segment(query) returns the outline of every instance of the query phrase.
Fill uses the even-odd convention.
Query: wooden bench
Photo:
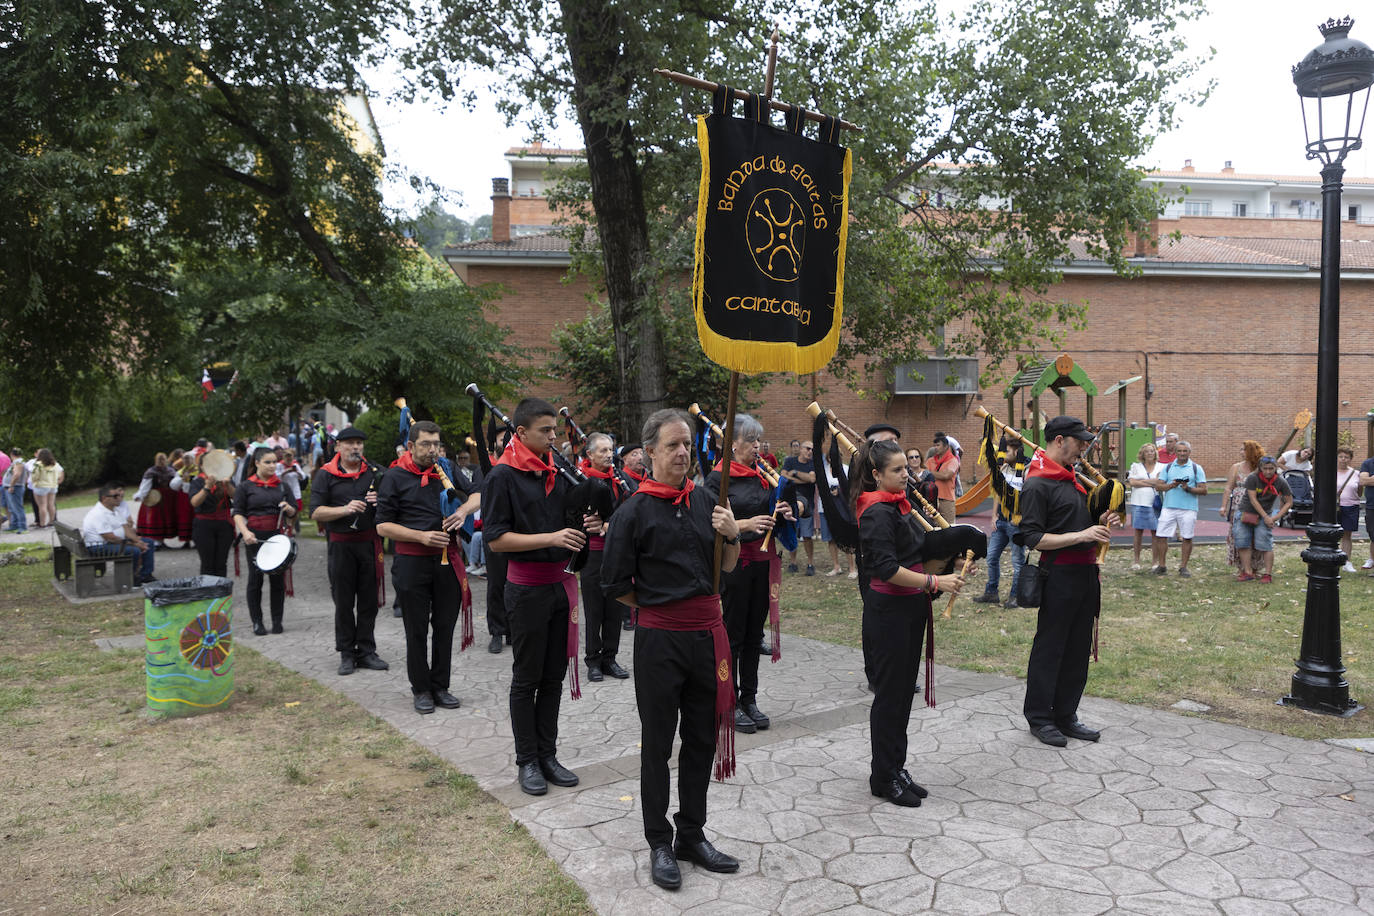
[[[53,548],[54,577],[60,581],[74,578],[76,594],[82,599],[96,593],[97,580],[105,580],[108,566],[113,565],[113,575],[108,577],[111,586],[108,593],[117,594],[131,591],[134,584],[134,558],[129,556],[93,556],[84,543],[80,530],[54,520],[54,529],[60,543]]]

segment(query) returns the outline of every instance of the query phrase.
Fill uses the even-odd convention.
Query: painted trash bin
[[[204,575],[145,584],[145,652],[147,679],[147,707],[152,714],[162,716],[189,716],[225,706],[233,692],[232,579]]]

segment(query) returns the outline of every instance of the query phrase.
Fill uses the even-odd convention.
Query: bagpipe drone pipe
[[[763,541],[765,549],[770,537],[774,537],[788,551],[796,550],[799,542],[797,520],[810,514],[812,508],[807,500],[795,492],[787,493],[791,483],[759,457],[753,466],[770,490],[767,514],[774,516],[776,523],[774,530]],[[724,447],[724,432],[702,411],[696,402],[687,408],[697,427],[694,444],[703,480],[719,462],[723,470],[729,450]],[[793,519],[778,518],[779,503],[790,505],[793,515]],[[722,445],[718,451],[711,448],[712,437]]]

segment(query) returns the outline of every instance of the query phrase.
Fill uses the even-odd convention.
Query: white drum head
[[[293,554],[293,544],[292,539],[285,535],[279,534],[273,536],[262,542],[254,561],[261,570],[266,573],[274,572],[282,568]]]

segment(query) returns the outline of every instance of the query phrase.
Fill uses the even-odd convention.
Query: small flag
[[[202,399],[206,400],[213,391],[215,387],[207,368],[203,370],[203,375],[201,383],[201,387],[203,390]]]

